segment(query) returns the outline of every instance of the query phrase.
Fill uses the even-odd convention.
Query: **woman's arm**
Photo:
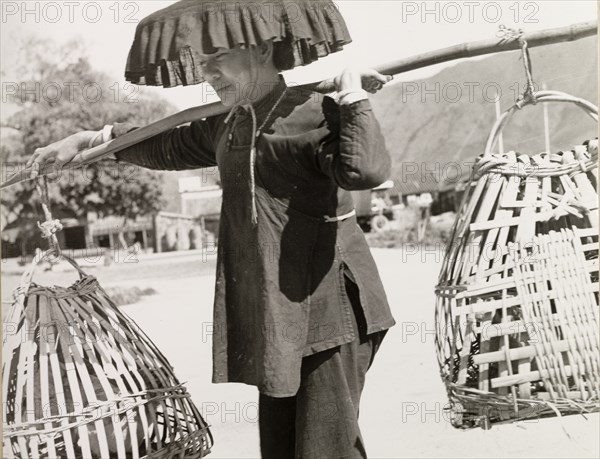
[[[180,127],[166,131],[117,153],[114,158],[152,169],[169,170],[193,169],[216,166],[213,130],[216,120],[209,119],[194,122],[187,126]],[[81,152],[110,140],[105,128],[104,132],[82,131],[44,147],[37,148],[27,162],[27,167],[32,166],[31,178],[35,178],[39,172],[50,165],[54,168],[61,168],[69,163]],[[132,125],[120,123],[116,123],[112,129],[112,139],[136,128]]]
[[[116,161],[123,161],[141,166],[149,169],[162,170],[182,170],[216,166],[215,149],[213,139],[214,135],[212,130],[213,120],[201,120],[193,122],[189,125],[168,130],[119,152],[115,154]],[[113,126],[112,135],[115,138],[137,128],[131,124],[123,123],[117,123]]]
[[[385,141],[368,99],[361,86],[361,77],[365,79],[364,73],[348,70],[337,78],[341,96],[339,105],[327,97],[323,104],[323,111],[330,133],[321,144],[317,153],[317,162],[320,170],[329,176],[342,188],[349,190],[371,189],[379,185],[389,178],[391,167],[391,159],[385,146]],[[367,88],[373,88],[370,92],[376,92],[382,85],[366,83]],[[376,73],[376,77],[369,73],[367,77],[379,81],[385,77]],[[346,72],[354,72],[349,77]]]

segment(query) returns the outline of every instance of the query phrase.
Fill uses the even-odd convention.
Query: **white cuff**
[[[366,91],[361,89],[362,90],[346,90],[342,91],[337,94],[337,101],[339,105],[347,105],[363,100],[368,99],[368,95]]]
[[[112,132],[113,126],[111,125],[107,125],[100,131],[98,131],[90,141],[88,145],[88,149],[90,149],[94,147],[94,145],[99,138],[101,138],[101,143],[105,143],[111,140],[112,138]]]
[[[102,131],[98,131],[90,140],[88,145],[88,149],[90,149],[94,147],[94,145],[98,138],[102,137],[103,132]]]
[[[105,125],[102,131],[102,140],[104,144],[112,139],[112,133],[113,125]]]
[[[105,125],[102,132],[103,134],[103,143],[105,143],[111,140],[112,140],[112,135],[113,125]],[[116,161],[117,159],[115,153],[111,153],[106,157],[108,158]]]

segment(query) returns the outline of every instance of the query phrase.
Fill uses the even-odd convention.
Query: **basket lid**
[[[220,48],[228,49],[253,46],[273,39],[276,64],[279,70],[287,70],[314,62],[319,58],[340,51],[351,39],[344,20],[332,0],[266,0],[252,1],[210,0],[182,0],[143,19],[137,26],[134,41],[130,50],[125,71],[125,79],[135,84],[169,87],[198,84],[204,82],[198,54],[212,54]]]

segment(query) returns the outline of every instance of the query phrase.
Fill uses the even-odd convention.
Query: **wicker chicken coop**
[[[212,437],[207,425],[182,384],[177,380],[168,361],[134,322],[115,306],[94,277],[86,275],[74,260],[64,257],[79,271],[80,279],[69,287],[45,287],[32,283],[32,276],[40,257],[36,257],[23,276],[8,315],[4,320],[3,365],[2,369],[3,389],[4,458],[36,458],[200,458],[208,454],[212,445]]]
[[[436,289],[436,346],[442,377],[448,392],[452,423],[459,428],[481,427],[488,428],[493,424],[550,416],[598,411],[600,407],[600,355],[598,321],[598,139],[587,141],[571,149],[552,154],[546,152],[532,156],[510,152],[503,154],[492,152],[499,133],[516,111],[532,102],[563,102],[576,104],[597,121],[597,108],[588,102],[556,91],[541,91],[533,94],[531,101],[517,103],[500,117],[490,133],[484,154],[477,161],[453,228],[452,241],[446,253]]]

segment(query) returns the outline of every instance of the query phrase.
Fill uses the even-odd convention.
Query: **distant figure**
[[[133,261],[131,260],[136,260],[138,256],[141,252],[141,245],[139,242],[135,242],[135,243],[128,247],[127,251],[128,255],[128,260]]]
[[[111,265],[113,261],[113,254],[110,248],[105,248],[104,251],[104,266],[107,267],[111,266]]]
[[[431,211],[431,206],[433,202],[432,197],[430,193],[424,193],[419,196],[417,201],[417,205],[419,210],[420,216],[417,225],[417,234],[418,242],[420,242],[424,239],[425,235],[426,229],[429,223]]]
[[[193,227],[189,232],[189,238],[190,244],[189,249],[191,250],[195,250],[200,248],[202,244],[202,229],[198,227]]]
[[[384,211],[387,207],[387,205],[385,201],[382,197],[378,196],[379,197],[374,198],[371,203],[372,207],[372,211],[373,213],[377,213],[378,215],[382,215]]]
[[[174,226],[169,226],[166,231],[163,237],[163,251],[168,252],[177,250],[177,240],[178,242],[177,228]]]

